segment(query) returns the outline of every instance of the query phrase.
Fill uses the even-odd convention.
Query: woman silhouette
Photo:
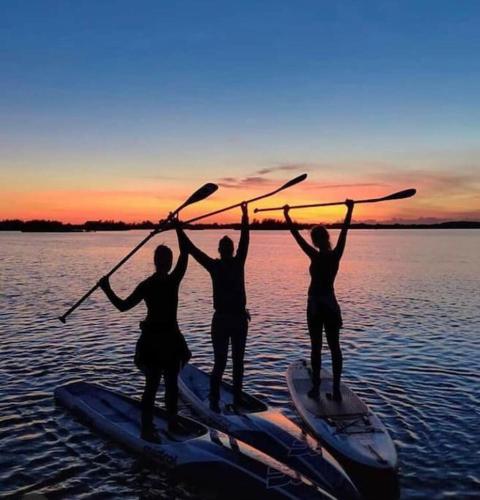
[[[312,246],[302,237],[290,218],[288,204],[284,208],[284,214],[290,230],[297,243],[310,259],[310,272],[311,280],[308,292],[307,321],[311,344],[312,387],[308,393],[309,398],[319,399],[322,341],[322,332],[324,328],[332,359],[333,383],[333,394],[327,394],[328,398],[337,401],[341,400],[340,384],[343,362],[339,339],[340,328],[342,327],[342,320],[341,311],[336,298],[334,288],[334,282],[339,268],[339,264],[345,248],[347,234],[351,221],[354,204],[353,200],[346,200],[345,204],[348,208],[345,220],[336,246],[332,250],[328,230],[322,225],[314,227],[311,231]]]
[[[139,284],[128,298],[120,299],[111,288],[107,277],[102,278],[98,283],[113,305],[122,312],[131,309],[144,300],[147,307],[147,316],[140,324],[141,334],[136,346],[135,365],[145,374],[145,387],[141,402],[141,438],[154,442],[161,442],[153,423],[155,397],[163,374],[165,385],[165,400],[169,423],[169,431],[182,433],[183,429],[177,418],[177,407],[178,391],[177,378],[181,365],[186,363],[191,355],[184,338],[180,331],[177,320],[178,296],[179,286],[187,268],[188,252],[185,239],[180,231],[178,221],[172,222],[177,230],[180,251],[180,255],[174,270],[170,272],[173,261],[171,248],[160,244],[156,249],[154,255],[155,272]]]
[[[241,204],[242,213],[241,232],[237,252],[235,253],[233,241],[226,235],[219,242],[218,250],[220,255],[219,259],[212,258],[196,247],[182,231],[182,236],[185,240],[189,252],[209,273],[212,279],[214,314],[212,319],[211,336],[214,354],[214,365],[211,376],[209,397],[211,410],[220,414],[221,410],[219,404],[222,378],[227,363],[229,344],[231,344],[234,399],[233,406],[240,409],[242,402],[242,389],[244,369],[244,357],[248,330],[249,314],[246,308],[245,267],[249,244],[249,229],[248,206],[245,202]]]

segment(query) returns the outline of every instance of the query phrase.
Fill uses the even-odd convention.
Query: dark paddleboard
[[[154,422],[161,438],[161,444],[148,442],[140,438],[140,405],[138,401],[96,385],[83,382],[76,382],[55,389],[55,398],[63,405],[73,412],[83,423],[107,436],[114,441],[129,450],[175,471],[177,476],[211,488],[223,497],[236,498],[308,499],[321,498],[334,498],[294,471],[250,446],[188,418],[180,417],[186,433],[174,434],[168,431],[166,412],[156,408]]]

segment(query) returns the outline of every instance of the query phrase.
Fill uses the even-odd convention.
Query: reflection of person
[[[284,207],[284,214],[292,234],[300,247],[310,259],[310,269],[311,280],[308,292],[307,320],[311,343],[312,387],[308,394],[311,398],[317,399],[319,397],[322,341],[322,330],[325,329],[326,336],[332,358],[333,384],[333,393],[326,396],[331,399],[341,401],[340,382],[343,362],[339,339],[339,335],[342,324],[341,312],[334,292],[334,282],[339,268],[339,264],[345,248],[347,232],[350,226],[354,204],[353,200],[345,200],[348,208],[345,220],[335,248],[331,248],[328,230],[322,225],[314,227],[311,231],[312,246],[302,237],[290,218],[288,205]]]
[[[246,309],[246,297],[244,271],[249,242],[249,224],[247,203],[242,203],[242,219],[241,234],[237,251],[234,256],[234,243],[228,236],[224,236],[219,242],[218,250],[220,255],[220,259],[213,259],[200,250],[185,236],[188,241],[188,250],[195,259],[210,273],[213,287],[213,301],[215,310],[212,321],[211,336],[214,353],[214,367],[211,375],[210,396],[210,406],[213,411],[220,412],[219,402],[221,381],[227,362],[229,344],[231,341],[232,351],[234,402],[235,407],[240,406],[244,366],[244,357],[248,326],[248,313]]]
[[[177,378],[181,365],[187,362],[191,355],[184,338],[179,329],[177,318],[178,294],[179,286],[187,268],[188,258],[186,243],[180,231],[177,229],[180,251],[180,255],[174,270],[170,273],[173,258],[171,249],[162,244],[156,248],[154,256],[155,272],[139,284],[130,296],[124,300],[118,297],[111,288],[107,277],[102,278],[99,283],[104,292],[115,307],[122,312],[131,309],[144,300],[147,307],[147,316],[140,324],[141,334],[136,346],[135,363],[145,376],[145,387],[141,403],[142,413],[141,438],[158,443],[160,439],[153,423],[153,418],[155,398],[162,374],[164,376],[166,408],[169,420],[169,429],[174,432],[182,432],[181,426],[176,418],[178,393]]]

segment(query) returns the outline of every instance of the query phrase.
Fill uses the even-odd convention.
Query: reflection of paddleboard
[[[193,365],[187,364],[179,375],[179,388],[183,399],[189,403],[197,413],[203,417],[208,424],[260,450],[309,478],[329,493],[343,499],[358,498],[358,492],[342,468],[326,451],[321,449],[317,441],[310,438],[295,424],[278,411],[272,410],[265,403],[254,397],[242,392],[242,406],[237,413],[231,407],[233,400],[233,389],[229,384],[222,382],[220,397],[221,414],[210,410],[209,397],[210,376]]]
[[[89,426],[101,432],[130,450],[169,468],[174,468],[176,473],[197,483],[207,485],[231,498],[247,497],[280,499],[309,498],[335,498],[323,492],[307,479],[280,463],[255,449],[220,432],[210,429],[191,419],[180,417],[187,434],[173,434],[168,431],[166,413],[162,410],[156,408],[154,421],[162,441],[160,445],[140,439],[140,404],[136,401],[97,385],[80,382],[76,382],[55,389],[55,396],[58,401],[68,408]]]
[[[333,382],[331,372],[321,369],[321,382],[320,399],[316,401],[308,397],[307,393],[312,386],[310,364],[305,361],[297,361],[289,366],[287,373],[287,382],[292,400],[297,410],[313,435],[319,438],[339,460],[346,459],[351,462],[379,470],[395,470],[398,465],[397,453],[393,442],[387,430],[380,420],[355,393],[343,383],[341,384],[342,402],[337,402],[328,400],[325,393],[331,393]]]

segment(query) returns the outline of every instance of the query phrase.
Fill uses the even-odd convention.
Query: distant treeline
[[[82,224],[73,224],[52,220],[26,220],[12,219],[10,220],[0,220],[0,231],[45,232],[79,232],[102,231],[118,231],[138,229],[153,230],[157,225],[151,221],[146,221],[135,223],[128,223],[120,221],[105,220],[87,221]],[[411,224],[389,223],[385,224],[377,223],[353,223],[351,229],[480,229],[480,221],[452,221],[432,224],[421,223]],[[275,219],[253,220],[249,226],[254,230],[277,230],[286,229],[285,221]],[[240,225],[235,223],[227,224],[209,223],[211,224],[203,224],[187,225],[189,229],[201,230],[206,229],[239,229]],[[300,229],[312,228],[315,224],[295,224]],[[342,223],[325,224],[327,227],[335,229],[341,228]]]

